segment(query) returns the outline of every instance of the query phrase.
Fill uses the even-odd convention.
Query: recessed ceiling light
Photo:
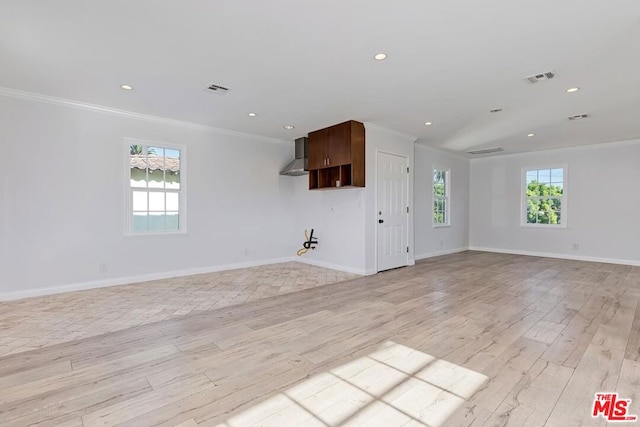
[[[526,137],[532,137],[536,135],[534,133],[530,133],[526,135],[528,136]]]
[[[249,115],[248,116],[252,117],[256,117],[257,114],[252,112],[247,114]]]
[[[127,84],[122,84],[120,87],[124,90],[132,90],[133,88],[133,87]]]
[[[375,55],[374,54],[374,59],[379,61],[383,60],[387,58],[387,55],[384,53],[379,53]]]
[[[287,125],[283,126],[285,128],[283,129],[290,130],[291,130],[295,128],[295,126],[291,125]]]
[[[569,93],[573,93],[578,91],[581,89],[578,87],[574,87],[567,89],[566,92]]]
[[[498,113],[503,111],[503,109],[501,108],[498,108],[490,110],[490,113]]]
[[[432,124],[432,122],[425,122],[426,127],[427,126],[431,126]]]

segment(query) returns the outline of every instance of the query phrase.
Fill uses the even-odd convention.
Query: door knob
[[[378,223],[382,224],[383,222],[384,224],[384,220],[380,219],[379,218]]]

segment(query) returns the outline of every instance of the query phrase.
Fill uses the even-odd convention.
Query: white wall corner
[[[371,273],[363,269],[332,263],[322,261],[309,258],[301,257],[295,257],[294,261],[301,263],[324,268],[355,274],[360,275],[370,275],[375,273]]]
[[[416,261],[430,258],[462,252],[470,250],[470,248],[468,247],[459,247],[461,248],[447,249],[449,250],[437,251],[418,255],[414,256]]]

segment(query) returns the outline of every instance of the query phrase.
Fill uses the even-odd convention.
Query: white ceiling
[[[511,153],[640,137],[640,0],[439,0],[402,0],[398,1],[346,0],[305,1],[295,0],[248,1],[164,0],[1,0],[0,5],[0,86],[288,140],[348,119],[366,121],[418,137],[418,142],[436,148],[463,153],[472,148],[500,146]],[[557,72],[557,78],[533,85],[523,81],[526,76],[550,70]],[[228,94],[218,95],[203,91],[211,82],[232,88]],[[568,122],[567,115],[590,113],[588,120]],[[386,61],[373,61],[374,53],[387,52]],[[580,86],[580,92],[567,95],[566,88]],[[119,89],[124,82],[135,87],[132,92]],[[504,108],[503,113],[489,114],[491,108]],[[291,132],[282,128],[287,123],[297,126]]]

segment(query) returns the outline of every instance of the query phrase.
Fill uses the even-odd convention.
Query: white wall
[[[553,150],[472,160],[471,164],[470,245],[476,249],[486,249],[529,254],[551,255],[569,258],[608,261],[640,265],[640,247],[639,232],[640,198],[637,187],[640,180],[640,140],[636,140],[557,150]],[[568,164],[567,198],[568,216],[566,229],[525,228],[520,225],[521,181],[522,167],[543,167],[554,164]],[[579,249],[573,250],[574,243],[579,244]]]
[[[295,235],[296,243],[300,249],[304,240],[304,231],[314,228],[314,235],[318,240],[318,244],[315,250],[311,250],[297,259],[303,262],[364,275],[365,261],[364,246],[365,242],[364,219],[365,204],[364,199],[364,188],[349,188],[309,191],[308,186],[308,175],[298,177],[294,177],[295,183],[295,202],[296,206]]]
[[[42,293],[41,288],[96,286],[191,271],[206,271],[238,264],[258,264],[289,257],[295,253],[293,198],[294,181],[277,173],[293,157],[293,143],[276,143],[265,138],[143,120],[69,107],[0,96],[1,189],[0,194],[0,227],[2,267],[0,278],[0,299]],[[125,180],[123,142],[125,137],[187,145],[187,235],[182,237],[124,238]],[[109,272],[99,273],[100,263],[108,263]]]
[[[420,259],[465,250],[469,247],[469,183],[470,163],[467,159],[431,149],[421,145],[416,145],[415,156],[415,247],[416,259]],[[432,215],[433,207],[433,168],[450,169],[450,225],[445,227],[433,227],[433,219]]]

